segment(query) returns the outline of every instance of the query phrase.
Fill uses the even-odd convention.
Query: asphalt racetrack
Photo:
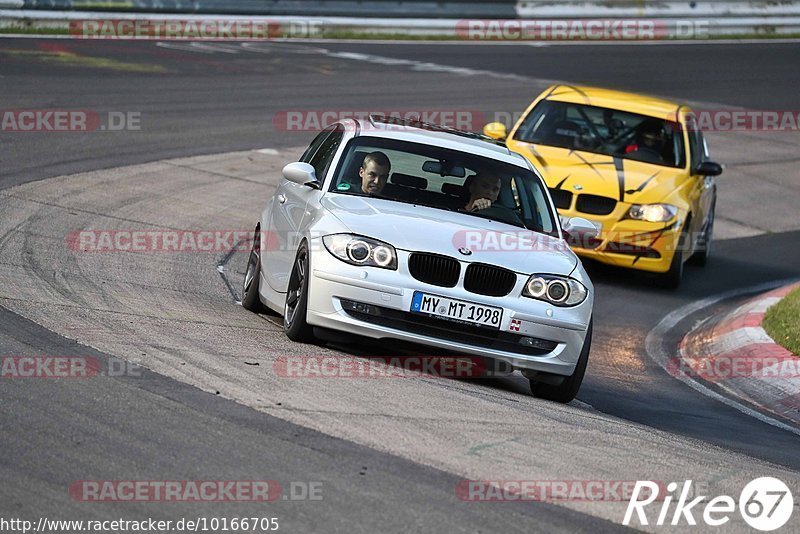
[[[655,93],[706,108],[798,110],[800,43],[557,46],[433,44],[111,42],[3,37],[0,41],[0,109],[78,109],[135,114],[141,128],[84,133],[0,132],[0,356],[90,356],[105,365],[122,360],[142,366],[143,372],[88,380],[0,380],[1,516],[8,517],[77,519],[278,516],[283,532],[366,532],[611,531],[621,527],[625,502],[477,503],[461,500],[455,490],[460,480],[697,480],[716,494],[737,494],[745,482],[759,476],[774,476],[800,488],[800,430],[777,426],[707,397],[669,376],[645,350],[646,335],[671,311],[729,291],[742,299],[752,287],[800,278],[800,184],[798,132],[715,132],[708,135],[713,157],[728,166],[719,180],[718,226],[713,258],[706,268],[690,267],[679,291],[656,290],[648,278],[589,264],[596,289],[594,346],[579,401],[563,406],[532,398],[522,376],[468,381],[419,378],[396,380],[290,380],[273,373],[275,359],[286,355],[393,354],[377,345],[307,347],[289,342],[273,317],[252,315],[237,304],[247,254],[80,254],[66,246],[68,233],[87,228],[250,229],[278,181],[282,165],[297,158],[314,132],[285,130],[279,117],[289,111],[469,110],[484,118],[512,116],[554,80]],[[274,503],[94,503],[77,501],[66,489],[78,480],[278,480],[284,495]],[[697,322],[715,311],[704,309],[685,317],[657,343],[667,351]],[[321,483],[322,499],[293,499],[287,487]]]

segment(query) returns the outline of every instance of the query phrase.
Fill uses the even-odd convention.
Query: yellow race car
[[[484,128],[484,135],[506,142],[508,148],[527,157],[543,175],[562,221],[575,217],[587,218],[599,230],[596,236],[570,235],[570,244],[578,255],[608,264],[657,273],[663,286],[676,287],[681,283],[684,262],[690,259],[703,266],[710,254],[716,197],[715,176],[721,174],[722,167],[708,159],[707,146],[690,107],[641,95],[596,88],[556,85],[542,92],[508,133],[502,123],[489,123]]]

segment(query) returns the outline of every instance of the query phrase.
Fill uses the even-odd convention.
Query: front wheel
[[[242,296],[241,303],[244,308],[255,313],[260,313],[264,308],[259,298],[259,284],[261,267],[260,254],[260,243],[259,228],[256,227],[253,243],[249,257],[243,283]]]
[[[677,289],[680,285],[682,280],[684,269],[684,260],[688,243],[688,235],[687,230],[690,226],[691,219],[687,219],[686,223],[679,237],[677,247],[674,252],[672,261],[669,269],[666,273],[659,275],[658,281],[658,285],[663,288],[670,289]]]
[[[314,342],[313,328],[306,322],[307,314],[309,275],[309,255],[307,246],[304,242],[298,250],[289,282],[284,311],[284,327],[287,337],[293,341],[302,342]]]
[[[715,202],[712,206],[708,216],[705,229],[700,238],[701,241],[698,244],[698,249],[691,259],[692,263],[699,266],[706,266],[711,254],[713,234],[713,228],[715,216]]]
[[[590,320],[582,350],[575,369],[572,375],[564,379],[560,384],[556,385],[547,384],[536,381],[535,377],[529,379],[531,390],[535,397],[561,403],[567,403],[573,400],[576,396],[581,386],[587,366],[591,345],[593,326],[593,320]]]

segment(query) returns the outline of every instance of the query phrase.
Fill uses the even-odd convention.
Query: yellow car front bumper
[[[581,217],[589,220],[599,228],[600,232],[596,238],[587,238],[583,236],[571,236],[570,244],[575,253],[582,257],[592,259],[605,264],[657,273],[664,273],[668,271],[678,246],[685,215],[681,213],[667,223],[655,223],[631,219],[625,217],[630,206],[620,203],[612,214],[603,216],[591,215],[573,210],[558,210],[562,218]]]

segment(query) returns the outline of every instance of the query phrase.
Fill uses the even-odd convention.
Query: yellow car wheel
[[[682,229],[674,255],[668,271],[659,277],[658,281],[660,286],[667,289],[675,289],[679,287],[682,280],[686,251],[688,243],[688,235],[686,230],[691,222],[691,215],[687,220]]]
[[[698,251],[692,256],[691,260],[692,264],[705,267],[710,256],[713,236],[713,229],[715,213],[715,201],[709,212],[707,224],[702,236]]]

